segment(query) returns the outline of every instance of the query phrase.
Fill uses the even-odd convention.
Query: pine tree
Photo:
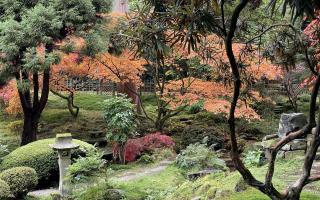
[[[50,70],[52,65],[58,63],[59,59],[56,53],[60,46],[56,44],[62,41],[72,34],[80,34],[85,35],[89,34],[92,29],[104,19],[102,13],[109,11],[112,2],[108,0],[72,0],[68,1],[62,0],[43,1],[43,0],[32,1],[10,0],[3,0],[0,4],[0,40],[1,66],[7,80],[13,77],[16,79],[19,95],[24,116],[24,123],[23,132],[21,138],[21,144],[24,145],[36,140],[38,124],[40,116],[48,100],[50,80]],[[40,46],[44,50],[41,54],[37,50]]]

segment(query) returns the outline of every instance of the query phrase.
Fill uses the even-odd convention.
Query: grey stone
[[[278,132],[278,136],[281,138],[285,136],[289,133],[300,129],[308,123],[307,121],[307,117],[302,113],[282,113],[280,119]]]
[[[307,140],[305,139],[297,139],[289,143],[284,146],[283,146],[281,150],[286,151],[291,151],[302,150],[306,150],[307,146]]]
[[[28,193],[27,196],[31,198],[47,198],[51,196],[52,194],[56,194],[59,193],[58,189],[53,189],[53,188],[51,189],[45,189],[33,191]]]
[[[264,141],[265,141],[273,139],[278,138],[278,134],[270,134],[272,135],[267,135],[261,140]]]
[[[290,151],[291,149],[291,145],[289,144],[287,144],[283,146],[282,149],[284,151]]]
[[[307,147],[307,141],[304,139],[297,139],[291,142],[291,150],[305,150]]]

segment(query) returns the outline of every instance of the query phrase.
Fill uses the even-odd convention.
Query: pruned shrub
[[[176,159],[176,163],[179,168],[191,170],[195,170],[212,169],[224,170],[226,169],[226,165],[224,161],[222,159],[218,158],[217,154],[209,149],[205,144],[195,143],[197,144],[192,144],[187,147],[186,149],[181,151],[178,155]]]
[[[3,162],[1,164],[1,169],[5,170],[10,168],[23,166],[30,167],[36,170],[40,181],[43,181],[51,178],[51,175],[57,173],[59,169],[57,159],[58,159],[57,154],[49,145],[55,143],[55,138],[39,140],[29,144],[21,147],[15,150],[8,155],[3,158]],[[86,153],[87,150],[93,148],[93,146],[85,142],[78,140],[74,140],[77,144],[81,145],[79,149],[73,151],[72,156],[73,158]]]
[[[4,181],[0,179],[0,200],[5,200],[9,199],[12,194],[11,193],[9,185]]]
[[[147,149],[149,148],[150,150],[162,148],[169,148],[174,146],[175,144],[173,140],[170,136],[164,135],[159,132],[156,132],[156,133],[145,135],[146,136],[142,137],[143,141],[143,146]]]
[[[68,176],[71,180],[71,182],[76,183],[81,183],[87,181],[93,174],[97,173],[103,168],[106,163],[106,161],[102,159],[103,154],[99,153],[96,149],[88,151],[86,158],[81,156],[75,160],[75,161],[68,169]]]
[[[144,150],[144,146],[142,138],[139,138],[135,139],[129,139],[126,144],[125,147],[125,160],[128,162],[132,162],[136,160],[142,153]],[[114,147],[115,151],[117,151],[117,148],[119,147]]]
[[[8,169],[0,173],[0,179],[4,181],[8,184],[13,195],[17,198],[25,196],[30,190],[36,187],[38,183],[38,179],[37,174],[35,170],[29,167],[17,167],[9,169]]]
[[[125,147],[125,158],[127,162],[131,162],[137,160],[143,153],[153,151],[157,149],[166,148],[172,148],[175,144],[173,140],[170,136],[164,135],[158,132],[152,134],[148,134],[143,137],[134,139],[129,139],[126,144]],[[117,151],[118,146],[114,146],[114,151]]]

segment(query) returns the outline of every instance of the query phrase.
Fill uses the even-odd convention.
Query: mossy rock
[[[10,187],[6,182],[0,179],[0,200],[6,200],[10,198],[12,194],[11,195]]]
[[[36,187],[38,183],[38,179],[36,171],[32,168],[28,167],[14,167],[16,168],[11,168],[4,171],[0,173],[0,179],[6,182],[9,186],[12,193],[17,199],[21,198],[27,194],[28,192]]]
[[[5,170],[10,168],[24,166],[33,168],[37,173],[40,181],[44,181],[50,179],[52,174],[56,174],[59,169],[57,159],[58,159],[57,154],[49,145],[55,143],[55,138],[50,139],[39,140],[21,147],[15,150],[8,155],[3,158],[3,162],[1,164],[1,170]],[[72,157],[77,157],[80,155],[84,155],[88,149],[94,148],[93,146],[85,142],[78,140],[73,140],[76,144],[80,145],[80,148],[72,152]]]

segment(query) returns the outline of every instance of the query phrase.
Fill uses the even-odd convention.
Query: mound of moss
[[[15,150],[8,155],[3,158],[0,169],[4,170],[15,167],[21,167],[21,166],[34,168],[37,173],[39,180],[46,180],[50,178],[52,174],[58,173],[58,165],[57,158],[58,160],[57,154],[49,145],[55,143],[55,138],[51,138],[49,139],[39,140],[29,144],[21,147]],[[72,153],[72,157],[77,157],[80,155],[84,155],[88,149],[94,148],[93,146],[85,142],[78,140],[73,140],[76,144],[80,145],[80,148],[73,151]]]
[[[8,184],[13,195],[17,198],[25,196],[28,192],[36,187],[38,183],[38,179],[37,174],[35,170],[29,167],[14,167],[16,168],[11,168],[4,171],[0,173],[0,179],[4,181]]]
[[[0,179],[0,200],[6,200],[10,198],[11,194],[9,185],[4,181]]]

